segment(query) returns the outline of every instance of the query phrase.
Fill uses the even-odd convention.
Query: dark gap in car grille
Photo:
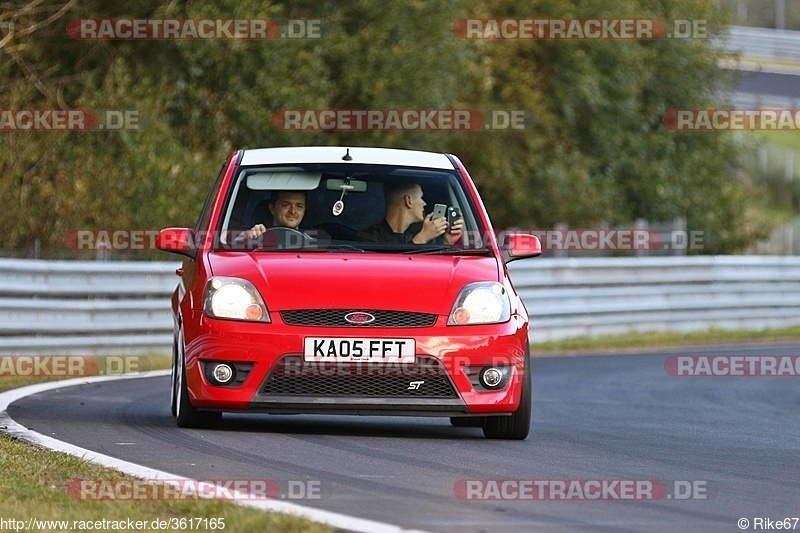
[[[424,313],[397,311],[375,310],[337,309],[339,310],[298,310],[281,312],[282,319],[287,325],[337,327],[394,327],[398,328],[429,327],[435,324],[438,315]],[[366,313],[374,317],[374,321],[368,323],[354,324],[345,320],[345,316],[352,313]]]
[[[301,357],[289,356],[277,362],[262,389],[260,394],[269,395],[337,396],[344,397],[408,397],[431,398],[458,398],[457,394],[448,378],[446,371],[437,358],[419,358],[416,363],[379,364],[374,362],[354,363],[326,363],[304,362]]]

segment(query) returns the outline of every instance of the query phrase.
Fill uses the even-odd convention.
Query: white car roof
[[[288,147],[253,149],[245,150],[241,162],[243,166],[271,164],[314,163],[341,163],[391,165],[398,165],[453,170],[454,166],[445,154],[408,150],[379,148],[317,146],[307,147]],[[341,158],[349,151],[352,160],[346,161]]]

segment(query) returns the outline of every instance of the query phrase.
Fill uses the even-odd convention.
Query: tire
[[[177,419],[177,426],[184,428],[215,428],[219,426],[222,416],[222,412],[204,411],[196,409],[189,400],[188,389],[186,382],[186,369],[183,355],[182,336],[179,337],[178,352],[176,359],[176,364],[173,368],[173,374],[177,375],[177,381],[175,385],[176,396],[175,403],[176,408],[175,415]]]
[[[520,404],[516,412],[509,416],[487,416],[483,425],[483,432],[485,437],[491,439],[524,440],[528,435],[530,430],[532,409],[531,402],[531,372],[530,355],[527,351],[524,367],[524,374],[522,382],[522,388]]]
[[[452,426],[457,427],[482,427],[484,423],[486,417],[450,417],[450,422]]]
[[[170,393],[170,402],[171,412],[173,417],[177,416],[177,404],[178,388],[177,371],[176,373],[178,359],[177,350],[177,340],[174,340],[173,344],[173,348],[171,370]]]

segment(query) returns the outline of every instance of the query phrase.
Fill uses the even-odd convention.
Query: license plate
[[[337,338],[306,337],[304,343],[304,361],[313,362],[333,361],[337,362],[360,361],[373,361],[411,363],[415,362],[415,339]]]

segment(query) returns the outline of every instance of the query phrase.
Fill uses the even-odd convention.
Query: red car
[[[453,155],[381,148],[295,147],[235,151],[223,166],[194,228],[166,228],[157,235],[159,249],[184,255],[181,280],[173,296],[174,336],[171,407],[180,427],[210,427],[220,423],[222,412],[307,413],[449,417],[454,426],[480,426],[488,438],[523,439],[528,435],[532,411],[527,312],[509,279],[506,262],[542,253],[537,237],[519,233],[495,234],[478,192],[462,163]]]

